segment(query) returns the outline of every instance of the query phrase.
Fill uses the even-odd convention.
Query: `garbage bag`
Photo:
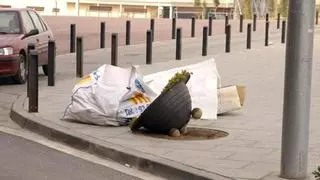
[[[69,120],[98,125],[103,125],[118,126],[127,125],[131,119],[137,117],[153,100],[156,94],[145,85],[141,79],[141,75],[137,72],[135,67],[127,68],[122,68],[109,65],[103,65],[88,75],[84,76],[75,86],[71,98],[71,102],[66,109],[62,119],[65,120]]]

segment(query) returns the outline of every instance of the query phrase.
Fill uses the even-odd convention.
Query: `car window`
[[[25,30],[28,34],[31,30],[35,29],[34,23],[33,23],[31,18],[29,14],[25,11],[21,11],[21,15],[23,23],[23,25],[25,29]]]
[[[44,30],[40,20],[39,19],[38,15],[33,11],[28,11],[36,27],[39,31],[39,33],[44,32]]]
[[[40,20],[42,24],[45,31],[49,30],[48,29],[46,25],[42,19],[42,18],[39,17]]]
[[[0,12],[0,33],[20,33],[21,31],[20,23],[19,21],[18,14],[17,12],[9,11],[2,11],[4,12]]]

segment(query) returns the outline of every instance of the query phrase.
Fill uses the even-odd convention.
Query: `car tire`
[[[48,76],[48,65],[42,65],[42,69],[45,75]]]
[[[15,83],[20,84],[24,84],[26,81],[27,75],[27,71],[26,56],[24,54],[20,54],[19,57],[19,67],[17,72],[16,75],[13,76],[13,81],[14,79]]]

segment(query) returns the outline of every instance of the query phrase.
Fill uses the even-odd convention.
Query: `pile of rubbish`
[[[85,123],[106,126],[124,126],[129,125],[132,120],[138,119],[143,112],[165,91],[169,80],[180,72],[190,72],[191,75],[185,85],[191,98],[190,101],[192,109],[197,108],[197,112],[201,112],[201,119],[213,120],[217,119],[217,115],[240,109],[243,105],[245,87],[235,85],[225,87],[221,87],[220,77],[218,73],[214,59],[210,59],[198,63],[155,73],[143,76],[139,71],[140,66],[133,66],[129,68],[124,68],[108,65],[103,65],[88,75],[79,80],[72,91],[71,102],[67,107],[62,118],[64,120],[70,120]]]

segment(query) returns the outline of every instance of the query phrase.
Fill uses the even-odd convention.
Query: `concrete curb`
[[[10,114],[10,118],[23,128],[27,129],[53,140],[66,144],[74,148],[112,160],[122,164],[128,164],[132,167],[155,175],[170,179],[184,180],[188,179],[197,180],[226,180],[231,178],[209,172],[188,166],[156,156],[148,154],[132,149],[127,148],[117,144],[103,142],[95,138],[75,132],[73,130],[53,123],[27,112],[23,107],[26,98],[26,94],[23,94],[14,102]]]

